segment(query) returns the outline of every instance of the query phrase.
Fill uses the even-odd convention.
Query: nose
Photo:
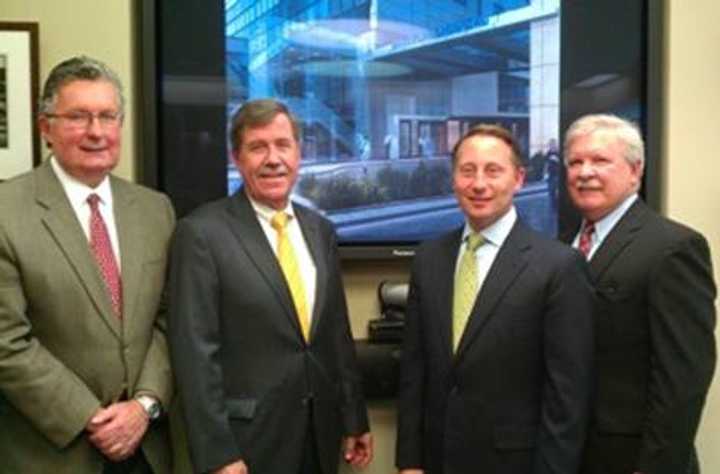
[[[486,182],[485,177],[480,169],[478,172],[474,175],[472,183],[473,189],[478,192],[484,190],[486,186]]]
[[[89,118],[86,130],[86,133],[91,136],[101,136],[102,132],[102,128],[99,116],[91,115]]]
[[[593,175],[594,175],[595,169],[591,162],[590,161],[586,161],[581,163],[579,170],[579,175],[582,177],[589,177]]]
[[[272,145],[268,147],[266,156],[265,163],[272,166],[277,166],[282,164],[282,152],[275,146]]]

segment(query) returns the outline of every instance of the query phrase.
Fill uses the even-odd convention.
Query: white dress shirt
[[[638,198],[638,194],[635,193],[627,197],[627,198],[611,212],[601,219],[595,222],[595,230],[591,236],[591,245],[590,250],[587,256],[587,260],[590,261],[599,247],[601,246],[605,239],[619,221]],[[577,249],[579,248],[579,242],[582,231],[585,227],[587,221],[583,220],[582,224],[573,241],[572,246]]]
[[[121,270],[121,260],[118,234],[114,214],[113,199],[109,177],[106,176],[96,188],[90,187],[68,174],[59,164],[55,158],[51,156],[50,161],[52,169],[60,182],[87,239],[90,240],[90,217],[91,211],[87,199],[92,194],[97,194],[100,198],[98,207],[108,231],[113,251],[119,270]]]
[[[289,239],[298,262],[299,269],[303,279],[303,288],[305,292],[308,314],[308,322],[311,323],[315,303],[316,281],[316,267],[308,246],[306,242],[299,224],[291,201],[289,201],[285,209],[282,210],[290,216],[287,223],[287,230]],[[277,231],[272,227],[271,220],[278,210],[272,208],[253,200],[250,196],[246,194],[253,208],[271,247],[277,257]]]
[[[477,248],[475,253],[477,264],[477,269],[478,283],[477,288],[479,292],[490,269],[501,247],[511,231],[517,219],[517,213],[513,205],[509,211],[488,227],[480,231],[484,239],[484,244]],[[463,254],[467,248],[466,242],[469,235],[473,231],[469,224],[466,222],[462,235],[461,245],[458,254],[456,262],[456,273],[459,268],[459,264]]]

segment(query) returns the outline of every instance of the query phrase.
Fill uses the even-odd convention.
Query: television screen
[[[481,122],[502,124],[516,135],[529,168],[527,185],[515,197],[519,212],[531,225],[548,234],[555,234],[557,210],[552,198],[558,180],[551,180],[547,156],[557,160],[560,43],[559,0],[533,5],[528,1],[508,0],[487,2],[406,0],[338,2],[228,0],[225,4],[226,73],[228,92],[228,114],[248,99],[274,97],[286,103],[302,122],[302,170],[292,198],[322,212],[335,223],[340,241],[362,244],[416,242],[456,228],[463,220],[451,189],[450,156],[454,143],[473,125]],[[235,192],[241,181],[233,165],[228,165],[229,192]]]
[[[144,6],[154,60],[146,86],[156,91],[157,118],[151,110],[147,117],[159,125],[158,161],[150,174],[172,196],[181,215],[206,200],[235,192],[242,182],[229,157],[225,124],[234,110],[247,100],[270,97],[284,101],[300,120],[303,162],[292,200],[318,210],[334,222],[345,251],[370,248],[375,256],[411,246],[461,225],[463,220],[451,190],[450,152],[458,139],[476,123],[498,123],[510,129],[520,142],[527,179],[514,201],[521,217],[538,231],[553,236],[570,215],[562,186],[561,132],[577,117],[588,112],[614,112],[646,124],[647,8],[644,2],[605,1],[513,0],[227,0],[218,2],[160,1],[152,7]]]

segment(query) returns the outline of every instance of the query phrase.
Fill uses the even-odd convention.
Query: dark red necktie
[[[118,267],[112,247],[111,242],[107,228],[103,218],[99,210],[98,205],[100,199],[98,195],[93,193],[86,198],[91,210],[90,219],[90,246],[101,273],[106,288],[110,297],[113,310],[118,318],[122,319],[122,293],[120,273]]]
[[[585,225],[580,236],[578,248],[583,254],[589,260],[589,256],[592,246],[592,237],[595,231],[594,222],[587,221]]]

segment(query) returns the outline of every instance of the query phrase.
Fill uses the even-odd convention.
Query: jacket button
[[[302,400],[301,400],[303,405],[307,405],[311,402],[312,402],[314,395],[311,391],[307,395],[302,398]]]

